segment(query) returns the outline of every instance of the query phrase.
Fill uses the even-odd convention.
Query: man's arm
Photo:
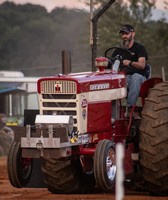
[[[123,60],[123,64],[128,67],[131,65],[132,66],[138,69],[144,69],[145,67],[145,61],[146,61],[145,57],[140,57],[136,63],[135,61],[131,62],[130,60]]]

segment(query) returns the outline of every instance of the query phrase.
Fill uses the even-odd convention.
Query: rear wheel
[[[100,141],[97,146],[96,149],[94,157],[94,174],[95,178],[98,188],[99,188],[105,191],[111,191],[115,184],[116,170],[115,157],[115,153],[113,144],[110,140],[106,140],[106,139]]]
[[[27,184],[30,179],[32,170],[32,159],[30,158],[23,158],[21,157],[21,153],[20,142],[13,142],[11,145],[8,156],[7,163],[8,174],[10,182],[13,186],[19,188],[23,187]]]
[[[49,159],[45,158],[43,163],[42,170],[44,174],[44,181],[47,186],[47,187],[50,192],[59,194],[86,193],[91,192],[92,188],[93,190],[94,183],[92,180],[92,175],[90,175],[84,174],[82,169],[81,164],[79,159],[75,160],[68,159],[68,160],[53,159]]]
[[[145,104],[142,113],[142,117],[140,127],[140,162],[142,170],[142,174],[144,178],[146,184],[145,186],[150,193],[154,195],[168,195],[168,137],[168,132],[167,134],[168,124],[168,82],[164,82],[156,85],[155,87],[151,89],[149,94],[145,101]]]

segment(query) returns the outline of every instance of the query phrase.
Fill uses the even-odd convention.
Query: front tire
[[[52,193],[59,194],[70,194],[77,193],[75,194],[84,193],[90,193],[93,188],[94,184],[92,180],[91,175],[84,174],[81,164],[79,159],[75,160],[68,159],[66,160],[56,159],[44,158],[43,167],[42,165],[42,170],[44,174],[44,181],[47,186],[48,190]]]
[[[112,191],[113,187],[114,189],[116,173],[115,154],[114,147],[113,143],[109,140],[104,139],[104,140],[99,141],[99,142],[97,145],[94,157],[94,174],[95,178],[98,188],[102,189],[104,191]]]
[[[30,158],[22,158],[21,155],[21,151],[20,142],[13,142],[11,145],[8,156],[7,163],[8,176],[10,181],[11,185],[17,188],[20,188],[25,186],[29,181],[31,176],[32,170],[32,159]]]
[[[156,85],[155,87],[151,89],[147,98],[146,98],[144,107],[142,113],[142,117],[140,127],[140,162],[142,170],[142,174],[144,178],[146,184],[145,185],[146,189],[153,195],[162,195],[160,196],[168,195],[168,135],[167,131],[168,127],[168,82],[164,82]]]

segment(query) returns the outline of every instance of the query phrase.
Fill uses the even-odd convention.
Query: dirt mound
[[[7,155],[11,144],[14,138],[14,133],[12,129],[8,127],[4,126],[4,127],[0,129],[0,156],[5,156]]]

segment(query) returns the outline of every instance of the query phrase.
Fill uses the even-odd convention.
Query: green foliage
[[[89,43],[89,33],[90,23],[89,14],[87,11],[77,10],[70,10],[63,8],[56,8],[49,14],[44,7],[29,4],[21,5],[16,5],[11,2],[6,2],[0,5],[0,70],[21,70],[25,75],[38,76],[43,76],[51,75],[62,72],[61,68],[62,64],[61,52],[68,49],[71,53],[72,71],[82,71],[91,70],[91,49]],[[168,24],[164,18],[157,21],[152,21],[151,16],[152,10],[155,6],[155,0],[128,0],[126,5],[125,0],[116,0],[114,4],[98,19],[98,56],[103,56],[105,49],[110,48],[108,47],[119,45],[121,41],[118,33],[121,26],[126,23],[129,23],[134,25],[136,32],[136,40],[137,40],[145,45],[148,51],[149,57],[149,61],[152,65],[152,73],[156,74],[161,72],[160,71],[161,66],[166,66],[168,62],[168,34]],[[96,0],[94,6],[95,10],[94,15],[96,14],[98,8],[110,0]]]
[[[70,49],[72,57],[72,64],[81,62],[86,63],[91,63],[91,52],[89,44],[89,24],[88,13],[78,10],[68,10],[64,8],[56,8],[51,13],[47,13],[46,9],[42,7],[29,4],[21,5],[16,5],[10,2],[6,2],[0,5],[0,70],[19,70],[23,71],[25,75],[38,76],[47,75],[51,75],[62,72],[61,66],[62,64],[61,51]],[[81,69],[77,66],[72,67],[72,69],[78,71],[83,71],[86,69]]]
[[[98,36],[99,40],[98,51],[98,55],[103,55],[105,50],[109,47],[114,46],[119,46],[121,41],[119,34],[120,27],[124,24],[131,24],[135,27],[136,33],[136,40],[144,44],[148,50],[149,58],[149,62],[152,66],[152,72],[155,76],[155,74],[161,74],[161,66],[167,67],[168,59],[168,37],[167,33],[168,29],[168,24],[164,18],[157,21],[152,21],[151,19],[152,15],[152,11],[155,7],[156,0],[127,0],[127,4],[122,0],[116,0],[115,2],[99,20],[98,25]],[[97,4],[102,6],[109,1],[107,0],[97,0]]]
[[[152,10],[155,6],[156,0],[128,0],[130,4],[130,11],[131,17],[139,23],[143,23],[144,21],[149,20],[151,16],[151,12]]]

